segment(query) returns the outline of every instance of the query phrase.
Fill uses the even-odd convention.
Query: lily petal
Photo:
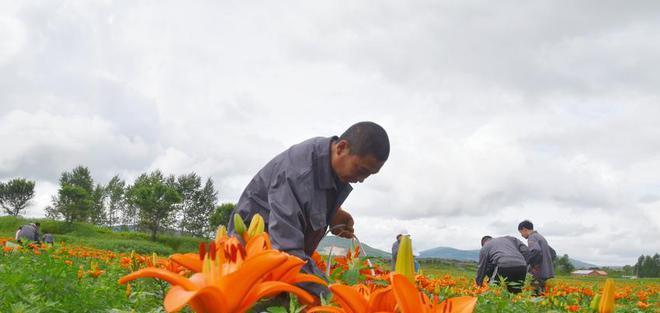
[[[319,306],[311,308],[306,312],[309,313],[347,313],[345,310],[340,308],[328,306]]]
[[[238,307],[239,303],[244,299],[255,284],[259,281],[270,271],[279,266],[286,261],[287,257],[285,254],[274,250],[270,250],[253,257],[246,259],[240,268],[224,277],[218,284],[219,289],[228,296],[231,308]]]
[[[308,282],[315,283],[320,285],[327,286],[328,284],[326,281],[319,277],[315,275],[309,274],[305,274],[299,273],[295,278],[288,283],[293,284],[295,284],[303,282]]]
[[[270,281],[261,283],[254,287],[243,300],[237,312],[244,312],[254,305],[259,299],[271,297],[283,292],[287,292],[296,295],[301,302],[305,304],[310,304],[314,302],[315,298],[302,289],[298,287],[285,283],[277,281]]]
[[[389,287],[379,289],[373,292],[372,293],[369,300],[369,306],[370,312],[376,312],[381,311],[394,312],[397,304],[396,299],[392,291],[392,286],[387,286]]]
[[[402,313],[418,313],[427,312],[428,308],[424,306],[421,300],[420,292],[416,288],[406,277],[400,274],[392,273],[391,276],[393,291],[401,312]]]
[[[119,283],[122,284],[140,278],[150,277],[154,278],[158,278],[167,282],[173,285],[179,285],[186,290],[193,290],[197,288],[197,286],[185,277],[171,272],[163,269],[155,268],[151,267],[149,268],[145,268],[135,272],[129,274],[119,279]]]
[[[202,266],[203,262],[199,258],[198,254],[194,253],[189,253],[185,254],[174,254],[169,257],[174,262],[196,273],[202,271]]]
[[[188,304],[195,308],[197,312],[226,312],[227,302],[226,298],[216,287],[212,286],[205,287],[194,291],[187,291],[179,286],[173,286],[167,294],[164,300],[164,307],[167,312],[176,312],[180,310]],[[199,311],[199,308],[203,308],[203,311]]]
[[[349,312],[354,313],[368,313],[368,303],[366,299],[356,290],[353,287],[340,284],[336,284],[334,285],[330,285],[330,289],[334,295],[333,299],[335,299],[343,308]]]
[[[477,302],[477,297],[465,296],[460,297],[456,297],[447,299],[441,303],[435,308],[435,312],[465,313],[471,313],[473,312]],[[451,308],[451,310],[448,309]]]

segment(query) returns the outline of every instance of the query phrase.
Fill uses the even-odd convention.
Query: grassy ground
[[[423,274],[430,276],[441,277],[447,275],[454,277],[464,277],[472,279],[476,276],[476,270],[477,264],[473,262],[467,262],[447,260],[434,260],[433,262],[423,261],[421,263]],[[556,275],[555,280],[570,284],[581,284],[602,285],[608,277],[575,276],[569,275]],[[660,278],[648,278],[632,279],[617,277],[610,277],[619,283],[623,283],[628,285],[632,284],[647,285],[660,285]]]
[[[421,260],[420,264],[423,274],[432,276],[439,277],[446,275],[450,275],[456,277],[469,277],[473,278],[476,274],[477,265],[475,262],[471,262],[448,260]]]
[[[54,247],[42,250],[25,249],[19,252],[0,251],[0,312],[22,313],[57,312],[110,312],[117,313],[140,312],[163,312],[162,303],[168,284],[158,280],[142,279],[131,283],[131,290],[117,283],[118,278],[140,267],[144,267],[151,258],[151,253],[156,252],[164,259],[169,253],[197,251],[198,243],[203,239],[162,235],[157,241],[150,241],[147,234],[136,232],[113,232],[108,228],[79,223],[70,224],[49,220],[40,220],[43,232],[54,233],[57,243]],[[589,307],[594,295],[602,289],[604,278],[561,276],[554,279],[554,289],[543,298],[532,297],[530,290],[518,295],[509,294],[496,286],[478,292],[477,313],[526,312],[591,312]],[[417,282],[428,292],[443,298],[465,295],[474,295],[478,287],[473,285],[477,263],[446,260],[420,260],[423,277]],[[659,302],[660,279],[642,279],[634,280],[617,278],[616,284],[618,300],[616,313],[658,312]],[[0,237],[13,237],[18,226],[34,221],[10,217],[0,217]],[[389,269],[389,260],[373,259]],[[350,284],[361,283],[358,275],[353,275],[358,281]],[[120,253],[134,251],[144,254]],[[94,248],[106,250],[97,252]]]
[[[41,234],[48,233],[53,234],[56,242],[65,242],[71,244],[77,244],[106,250],[110,250],[118,252],[134,252],[149,254],[153,252],[163,255],[179,252],[197,251],[200,242],[205,239],[192,237],[165,235],[159,235],[156,241],[151,241],[148,234],[139,232],[115,232],[107,227],[102,227],[85,223],[68,223],[46,219],[26,219],[7,216],[2,216],[0,219],[0,237],[14,237],[18,227],[25,224],[37,221],[41,222]]]

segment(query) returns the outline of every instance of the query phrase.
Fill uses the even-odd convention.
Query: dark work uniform
[[[542,235],[535,231],[534,231],[527,237],[529,252],[529,258],[528,262],[530,266],[529,271],[533,278],[532,284],[535,290],[535,294],[540,295],[545,292],[545,282],[554,276],[554,269],[553,258],[556,257],[556,251],[549,245],[547,241]]]
[[[519,240],[510,236],[506,236],[491,239],[481,248],[480,255],[479,265],[475,281],[480,286],[486,276],[494,277],[495,281],[499,282],[501,276],[506,280],[508,292],[519,293],[522,289],[525,279],[527,270],[526,261],[528,253],[527,246]]]
[[[343,183],[336,177],[331,166],[330,145],[337,137],[328,138],[316,137],[295,145],[278,155],[264,166],[254,177],[243,192],[232,214],[237,213],[246,221],[250,221],[254,214],[258,213],[264,218],[266,228],[274,248],[299,257],[308,262],[303,268],[304,272],[325,278],[324,272],[316,266],[310,257],[316,249],[321,240],[325,235],[331,220],[340,206],[352,190],[351,184]],[[303,288],[317,295],[323,292],[327,292],[327,288],[316,284],[301,284]],[[232,219],[227,227],[230,233],[234,232]]]

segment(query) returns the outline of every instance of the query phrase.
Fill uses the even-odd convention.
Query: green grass
[[[456,277],[468,277],[475,278],[477,267],[477,263],[473,262],[438,259],[430,260],[421,259],[420,262],[421,269],[424,274],[436,277],[440,277],[446,275],[450,275]]]
[[[200,238],[181,236],[161,235],[154,241],[150,240],[150,234],[139,232],[114,232],[110,228],[80,222],[68,223],[47,219],[27,219],[10,216],[1,216],[0,221],[0,237],[13,237],[18,227],[25,224],[37,221],[41,223],[41,234],[48,233],[53,234],[56,242],[63,242],[119,252],[128,252],[133,251],[144,254],[149,254],[155,252],[161,255],[179,252],[187,252],[196,251],[199,245],[204,239]]]
[[[127,295],[125,286],[120,286],[117,282],[121,276],[128,274],[128,270],[120,267],[117,262],[107,263],[99,260],[61,255],[54,256],[56,249],[35,254],[28,251],[20,252],[0,253],[0,312],[17,313],[98,312],[128,313],[133,312],[163,312],[162,307],[163,292],[166,285],[154,280],[142,280],[132,284],[133,292]],[[81,269],[90,270],[90,262],[97,262],[100,269],[106,271],[96,278],[88,275],[78,276]],[[65,264],[65,259],[73,263],[69,265]]]

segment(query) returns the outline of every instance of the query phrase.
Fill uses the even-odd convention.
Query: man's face
[[[363,156],[355,155],[350,154],[350,149],[346,141],[340,141],[336,146],[332,162],[333,168],[336,174],[341,181],[347,183],[353,183],[362,182],[371,175],[378,173],[378,172],[385,162],[377,159],[371,154]]]
[[[525,228],[523,228],[519,230],[520,233],[523,238],[527,239],[529,236],[530,232],[531,231]]]

